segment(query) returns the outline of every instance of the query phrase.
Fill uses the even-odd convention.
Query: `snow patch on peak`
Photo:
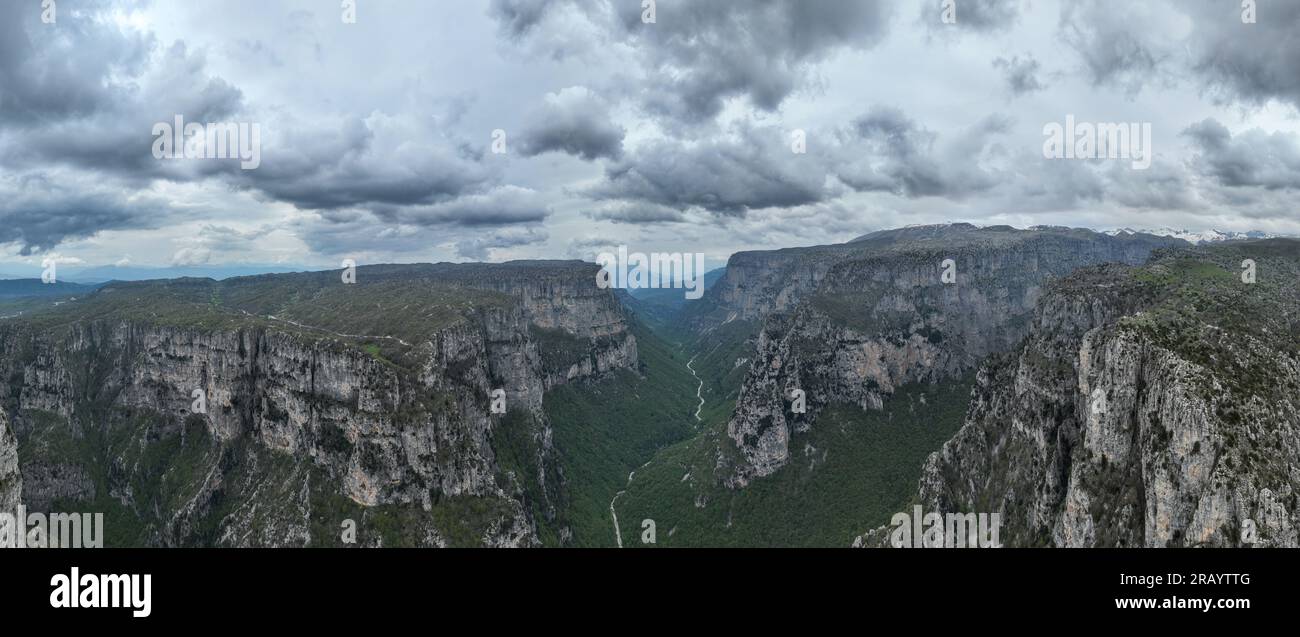
[[[1103,231],[1103,233],[1113,236],[1136,234],[1148,234],[1181,239],[1194,244],[1215,243],[1226,241],[1275,238],[1279,235],[1258,231],[1239,232],[1233,231],[1221,231],[1213,229],[1198,231],[1191,231],[1184,229],[1174,229],[1166,227],[1152,229],[1148,228],[1134,229],[1128,227]]]

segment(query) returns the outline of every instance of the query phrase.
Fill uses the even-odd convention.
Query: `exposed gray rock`
[[[249,321],[247,326],[208,328],[108,317],[51,328],[19,322],[0,323],[0,359],[10,377],[23,379],[0,389],[6,403],[18,415],[19,436],[32,441],[37,454],[16,458],[28,486],[23,493],[29,506],[48,507],[55,499],[90,501],[97,491],[89,469],[104,460],[112,464],[105,478],[111,496],[149,519],[161,519],[152,542],[170,545],[195,543],[218,515],[212,543],[239,546],[303,545],[312,542],[313,502],[334,493],[365,507],[394,506],[420,511],[450,497],[488,500],[496,513],[481,541],[492,546],[525,546],[539,543],[533,505],[552,521],[561,491],[542,400],[548,387],[636,365],[636,343],[610,290],[598,290],[590,264],[562,263],[543,267],[477,266],[467,275],[455,269],[447,284],[503,292],[509,301],[465,309],[465,318],[430,331],[427,340],[405,344],[402,364],[364,350],[355,339],[313,327],[302,318]],[[132,488],[149,469],[143,451],[176,434],[199,445],[183,483],[184,499],[163,503]],[[525,468],[537,490],[525,493],[523,481],[498,463],[500,428],[508,417],[530,442],[533,456]],[[5,471],[14,464],[13,437],[6,422],[0,431],[0,496],[18,492]],[[431,523],[407,537],[417,544],[446,545],[445,534]],[[92,457],[40,446],[44,440],[85,442]],[[507,415],[490,413],[491,393],[498,388],[506,390]],[[361,271],[360,282],[401,276],[403,271],[384,265],[380,272]],[[206,413],[190,413],[195,389],[205,393]],[[91,440],[115,441],[112,448],[95,448]]]
[[[1016,352],[993,360],[980,371],[965,425],[925,466],[918,491],[924,509],[945,512],[1002,512],[1004,542],[1010,546],[1298,546],[1300,517],[1300,356],[1297,352],[1300,266],[1300,242],[1278,242],[1219,247],[1186,255],[1171,252],[1138,271],[1113,266],[1085,271],[1053,287],[1038,306],[1031,335]],[[1252,255],[1274,278],[1249,287],[1236,280],[1236,264]],[[861,544],[880,545],[882,528],[858,540]]]
[[[21,502],[23,487],[22,477],[20,472],[17,451],[17,442],[11,427],[8,414],[4,409],[0,407],[0,512],[14,513]]]
[[[921,238],[887,244],[881,234],[847,245],[860,251],[850,256],[842,252],[811,290],[797,281],[766,302],[748,298],[737,312],[761,306],[770,311],[756,341],[756,351],[727,430],[740,453],[727,484],[739,487],[758,477],[769,475],[789,462],[791,434],[811,428],[821,407],[834,403],[849,403],[876,410],[901,384],[947,380],[974,368],[988,355],[1012,348],[1027,332],[1028,320],[1044,284],[1085,265],[1105,262],[1142,263],[1154,247],[1174,242],[1152,238],[1120,240],[1093,232],[1062,229],[1011,230],[944,227],[912,231]],[[804,390],[809,405],[805,415],[790,412],[791,391]],[[774,256],[774,271],[789,272],[788,255]],[[945,269],[955,274],[953,283],[942,280]],[[792,306],[781,300],[791,296],[803,299]],[[823,252],[812,263],[825,263]]]

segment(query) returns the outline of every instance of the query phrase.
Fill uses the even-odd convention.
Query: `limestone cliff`
[[[10,424],[8,414],[0,407],[0,512],[14,513],[21,502],[22,490],[22,477],[19,468],[17,452],[17,443]]]
[[[926,462],[918,494],[926,512],[1002,512],[1004,542],[1010,546],[1298,546],[1300,540],[1300,319],[1300,241],[1274,240],[1228,244],[1207,249],[1165,252],[1141,269],[1112,266],[1085,270],[1053,286],[1038,304],[1029,338],[1014,352],[994,359],[980,371],[964,428]],[[1245,284],[1240,276],[1246,258],[1256,263],[1258,280]],[[867,545],[880,544],[882,529],[860,539]]]
[[[720,455],[720,463],[733,462],[728,483],[737,487],[778,470],[789,460],[791,434],[811,428],[821,407],[837,402],[878,409],[883,398],[905,383],[936,382],[965,373],[990,354],[1010,349],[1026,334],[1029,317],[1045,283],[1084,265],[1107,262],[1141,263],[1154,247],[1174,242],[1150,237],[1117,239],[1088,231],[1053,228],[1023,229],[944,226],[903,230],[898,235],[878,234],[848,245],[855,252],[837,252],[838,261],[829,266],[810,290],[796,281],[766,303],[750,299],[740,309],[763,306],[769,309],[727,431],[739,454],[734,461]],[[807,413],[794,413],[791,408],[793,391],[805,392]],[[785,257],[776,257],[775,269],[788,270]],[[792,296],[803,300],[790,305],[780,299]]]
[[[343,518],[362,517],[361,543],[531,545],[540,543],[539,518],[556,528],[556,502],[563,497],[563,479],[555,464],[541,397],[550,386],[636,364],[636,344],[611,293],[595,286],[594,266],[570,261],[496,265],[378,266],[358,269],[356,284],[342,284],[338,273],[326,273],[112,285],[69,307],[0,325],[0,358],[10,381],[0,392],[15,421],[26,502],[35,509],[90,503],[120,508],[141,525],[131,541],[150,544],[306,545],[333,542]],[[504,389],[505,414],[492,413],[494,389]],[[6,464],[4,437],[0,437],[0,481]]]

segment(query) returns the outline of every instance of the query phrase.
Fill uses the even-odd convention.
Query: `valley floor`
[[[740,379],[720,380],[744,356],[703,359],[668,331],[643,328],[636,332],[643,361],[640,377],[628,374],[556,390],[546,401],[572,497],[567,515],[577,546],[641,547],[646,520],[654,521],[656,546],[846,547],[866,529],[887,524],[893,514],[910,506],[923,461],[959,429],[973,378],[969,377],[941,385],[911,385],[900,389],[879,412],[841,404],[825,411],[811,432],[794,436],[795,459],[783,469],[740,490],[727,489],[714,474],[720,454],[729,453],[731,442],[724,436]],[[714,344],[709,349],[735,353],[736,343]]]

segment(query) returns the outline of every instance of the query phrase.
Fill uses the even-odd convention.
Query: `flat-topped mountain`
[[[725,273],[700,302],[687,307],[682,320],[697,330],[707,330],[733,320],[757,320],[774,311],[788,311],[819,286],[831,268],[843,262],[892,254],[938,252],[946,250],[1009,249],[1029,241],[1053,241],[1057,249],[1067,251],[1085,244],[1098,244],[1114,255],[1143,255],[1156,247],[1180,244],[1179,240],[1137,233],[1112,237],[1089,230],[1044,226],[1021,230],[1006,226],[979,227],[964,223],[907,227],[880,231],[864,235],[842,244],[761,251],[738,252],[730,258]]]
[[[184,279],[109,284],[82,298],[0,322],[0,362],[8,382],[0,387],[0,486],[33,507],[106,510],[110,545],[337,545],[343,519],[362,522],[359,543],[423,545],[533,545],[542,541],[538,524],[564,532],[556,504],[563,496],[563,479],[555,466],[550,427],[541,406],[544,391],[570,381],[637,366],[637,345],[613,292],[596,287],[594,265],[574,261],[460,265],[381,265],[356,268],[354,283],[344,283],[342,271],[265,275],[222,280]]]

